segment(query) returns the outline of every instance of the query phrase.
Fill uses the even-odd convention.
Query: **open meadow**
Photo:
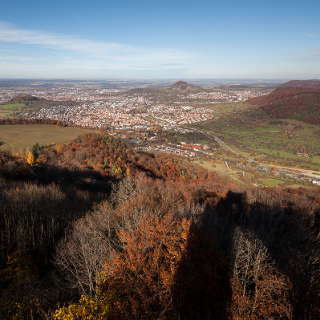
[[[236,163],[235,158],[232,161],[210,160],[201,159],[193,162],[194,164],[204,168],[210,172],[214,172],[228,181],[235,183],[238,187],[242,188],[253,187],[275,187],[283,185],[289,186],[296,185],[300,187],[305,185],[300,180],[299,184],[296,180],[287,178],[283,176],[281,178],[280,176],[276,177],[266,172],[262,172],[249,167],[243,168],[236,167],[234,164]]]
[[[0,140],[1,144],[0,149],[9,151],[14,152],[23,152],[30,149],[34,144],[38,143],[41,145],[48,145],[58,143],[64,143],[76,138],[78,136],[85,133],[94,132],[95,130],[86,129],[80,128],[66,127],[62,127],[54,125],[40,124],[30,124],[26,125],[0,125]]]
[[[296,166],[316,170],[320,170],[320,127],[306,122],[290,119],[270,119],[262,110],[254,109],[249,111],[243,104],[239,104],[239,108],[232,108],[233,112],[225,112],[224,116],[208,121],[196,125],[196,127],[219,137],[227,144],[231,147],[246,152],[250,157],[260,161],[274,163],[290,166]],[[230,103],[224,107],[230,109]],[[221,104],[218,109],[224,109]]]

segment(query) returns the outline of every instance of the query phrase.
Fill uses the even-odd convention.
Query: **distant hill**
[[[193,85],[188,83],[184,81],[177,81],[177,82],[170,86],[166,87],[166,89],[170,89],[182,91],[191,91],[199,90],[203,89],[199,86]]]
[[[320,124],[320,80],[293,80],[282,85],[269,94],[267,95],[251,99],[248,102],[261,108],[270,116],[277,119],[284,118],[290,118],[299,120],[314,124]]]
[[[316,88],[320,89],[320,80],[313,79],[315,80],[292,80],[281,85],[280,87],[285,88]]]
[[[197,93],[205,90],[199,86],[193,85],[183,81],[179,81],[170,85],[153,87],[135,88],[123,93],[125,95],[127,94],[132,95],[136,95],[145,97],[146,99],[155,103],[162,103],[166,104],[176,100],[178,95],[186,96],[191,93]]]
[[[199,86],[193,85],[188,83],[184,81],[178,81],[171,85],[156,87],[136,88],[135,88],[128,91],[132,94],[152,94],[156,95],[161,94],[168,94],[184,92],[192,92],[204,90]]]

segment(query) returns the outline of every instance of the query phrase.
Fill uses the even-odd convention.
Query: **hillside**
[[[299,88],[315,88],[320,89],[320,80],[315,79],[313,80],[292,80],[285,83],[279,86],[282,87]]]
[[[188,83],[184,81],[178,81],[173,84],[168,86],[154,87],[141,88],[131,89],[129,92],[132,94],[142,94],[150,96],[154,96],[156,97],[161,96],[165,97],[179,94],[183,94],[202,91],[203,89],[199,86],[193,85]]]
[[[173,84],[169,86],[168,86],[165,88],[170,90],[186,91],[198,91],[202,89],[200,86],[193,85],[188,83],[184,81],[178,81]]]
[[[0,152],[0,318],[4,320],[91,319],[103,320],[154,319],[247,319],[319,319],[320,303],[319,299],[320,207],[319,192],[303,189],[249,189],[241,192],[215,175],[177,158],[135,151],[105,133],[84,135],[68,143],[47,147],[35,146],[26,158]]]
[[[248,101],[250,104],[258,106],[271,117],[275,119],[291,119],[300,120],[309,123],[319,125],[320,123],[320,80],[307,80],[305,81],[291,81],[280,86],[271,93],[267,95],[251,99]]]
[[[319,123],[314,124],[299,120],[294,119],[291,114],[287,115],[283,113],[272,113],[265,111],[263,107],[247,103],[236,103],[230,104],[213,105],[211,110],[216,110],[217,118],[193,125],[195,129],[205,130],[209,134],[217,136],[229,146],[234,149],[244,153],[245,157],[253,158],[258,161],[293,167],[320,170],[320,154]],[[313,116],[313,114],[308,113],[309,118]],[[240,161],[236,157],[235,162]]]

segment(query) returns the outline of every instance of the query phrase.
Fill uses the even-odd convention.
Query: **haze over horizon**
[[[51,3],[36,1],[23,2],[16,0],[2,4],[0,15],[0,78],[53,78],[76,79],[124,78],[149,79],[228,78],[301,79],[320,78],[320,22],[319,18],[320,2],[309,0],[304,2],[284,0],[280,3],[274,0],[262,4],[255,1],[244,1],[240,3],[222,3],[215,1],[202,1],[198,2],[180,1],[155,3],[144,1],[107,1],[80,2],[72,0],[65,2],[59,0]]]

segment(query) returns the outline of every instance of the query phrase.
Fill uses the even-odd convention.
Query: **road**
[[[192,129],[192,131],[201,133],[202,134],[206,136],[210,139],[214,139],[219,145],[221,148],[229,152],[238,156],[239,157],[245,157],[246,160],[252,163],[254,163],[261,167],[268,168],[274,168],[290,174],[297,175],[301,175],[306,177],[310,179],[320,179],[320,173],[315,173],[315,170],[311,170],[299,168],[295,168],[282,166],[278,165],[271,165],[266,163],[260,162],[257,161],[247,156],[245,156],[239,152],[235,150],[226,144],[223,140],[216,136],[210,133],[210,134],[202,130],[196,129]]]

